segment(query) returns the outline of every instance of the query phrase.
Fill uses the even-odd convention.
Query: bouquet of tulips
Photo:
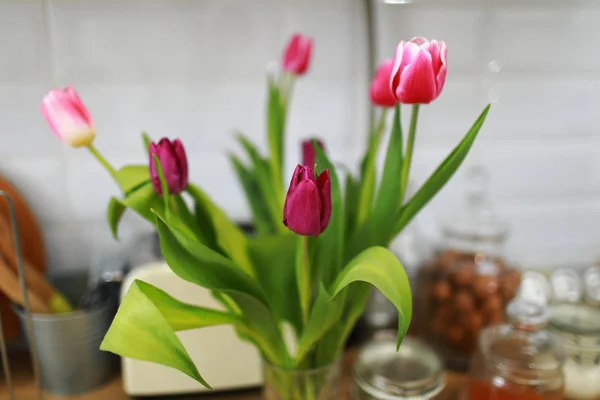
[[[266,362],[283,370],[302,370],[330,365],[338,359],[349,334],[365,307],[371,285],[377,287],[399,311],[398,347],[408,328],[412,311],[410,287],[402,265],[386,247],[392,240],[451,177],[466,156],[487,114],[487,107],[462,140],[412,198],[404,200],[415,139],[419,105],[429,103],[440,95],[446,76],[446,47],[444,43],[418,38],[399,44],[394,59],[385,61],[376,72],[371,89],[371,100],[382,108],[378,124],[371,129],[366,153],[362,160],[359,177],[344,176],[345,184],[321,144],[315,139],[304,143],[304,163],[295,167],[286,195],[283,184],[283,149],[286,115],[294,78],[304,73],[309,65],[313,40],[295,34],[284,52],[281,77],[270,76],[267,105],[269,157],[262,156],[250,141],[240,135],[240,140],[249,155],[249,165],[235,157],[231,158],[248,198],[257,231],[255,235],[245,234],[201,188],[189,182],[186,154],[182,142],[165,138],[155,143],[145,134],[142,139],[149,158],[147,165],[133,165],[115,170],[93,145],[95,130],[89,113],[73,88],[52,90],[43,100],[42,110],[54,132],[66,143],[75,147],[87,147],[110,174],[121,189],[122,197],[110,199],[107,213],[109,225],[116,237],[119,220],[128,207],[155,225],[159,233],[162,252],[171,270],[183,279],[210,290],[223,308],[213,309],[186,304],[148,283],[137,281],[131,286],[102,345],[102,349],[127,357],[159,363],[180,370],[209,388],[176,335],[178,331],[228,324],[232,325],[241,339],[255,345]],[[320,389],[314,381],[300,388],[282,378],[275,383],[283,398],[317,398]],[[378,183],[375,161],[385,127],[385,114],[388,107],[396,107],[383,171]],[[405,146],[400,115],[400,103],[414,105]],[[284,333],[286,326],[291,328],[294,340],[290,342]]]

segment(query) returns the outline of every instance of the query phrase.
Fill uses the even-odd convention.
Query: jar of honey
[[[480,331],[487,326],[501,324],[506,321],[505,312],[506,304],[515,296],[520,284],[520,272],[508,264],[503,257],[504,244],[507,236],[507,224],[496,215],[490,201],[487,188],[489,180],[486,170],[475,167],[468,171],[467,187],[460,205],[442,225],[443,243],[436,255],[420,269],[415,301],[415,324],[419,333],[428,338],[442,356],[447,367],[463,371],[467,369],[470,359],[476,348]]]
[[[480,335],[478,350],[472,359],[469,378],[465,391],[465,400],[562,400],[564,387],[563,366],[567,357],[567,350],[561,338],[545,328],[549,319],[549,310],[539,303],[520,299],[509,303],[508,311],[510,323],[486,328]]]

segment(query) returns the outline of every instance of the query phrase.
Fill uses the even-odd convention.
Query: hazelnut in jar
[[[503,249],[507,234],[506,224],[496,216],[487,195],[488,178],[485,170],[477,167],[468,171],[468,188],[464,195],[464,200],[450,218],[442,225],[443,245],[434,257],[420,269],[417,302],[422,308],[415,311],[424,315],[419,316],[423,322],[422,332],[441,353],[448,367],[460,370],[466,370],[470,358],[476,348],[479,334],[486,326],[502,324],[506,321],[505,309],[517,292],[520,282],[520,272],[503,258]]]

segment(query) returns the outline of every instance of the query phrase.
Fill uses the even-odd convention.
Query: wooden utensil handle
[[[10,300],[19,305],[24,306],[24,300],[17,275],[14,272],[7,264],[3,258],[0,258],[0,291],[4,292]],[[28,290],[27,293],[30,308],[30,312],[47,314],[51,312],[48,304],[35,294]]]

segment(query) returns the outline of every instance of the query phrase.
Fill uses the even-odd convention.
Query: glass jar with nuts
[[[477,347],[477,341],[481,330],[487,326],[500,324],[506,321],[505,307],[515,295],[520,283],[520,274],[518,270],[507,263],[502,257],[504,244],[507,234],[506,224],[496,216],[487,195],[488,176],[483,168],[473,168],[468,171],[468,186],[464,196],[464,200],[451,218],[443,226],[444,242],[439,252],[421,268],[415,304],[421,331],[439,351],[448,367],[459,370],[465,370],[473,353]]]

